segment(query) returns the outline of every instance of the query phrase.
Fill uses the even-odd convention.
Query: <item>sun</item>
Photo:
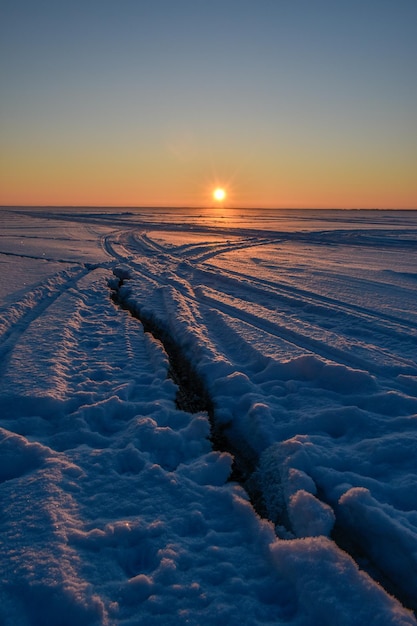
[[[216,188],[213,192],[213,198],[218,202],[222,202],[226,197],[226,191],[222,188]]]

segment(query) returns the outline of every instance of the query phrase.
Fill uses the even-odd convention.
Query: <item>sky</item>
[[[0,0],[0,205],[163,206],[211,206],[213,189],[219,185],[227,191],[224,207],[417,208],[417,0]]]

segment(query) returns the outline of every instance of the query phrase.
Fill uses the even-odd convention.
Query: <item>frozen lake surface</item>
[[[6,626],[169,625],[287,625],[295,626],[416,625],[417,548],[417,211],[290,211],[219,209],[0,209],[0,215],[0,524],[1,558],[0,623]]]

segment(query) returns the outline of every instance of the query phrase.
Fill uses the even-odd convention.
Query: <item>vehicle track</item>
[[[304,306],[308,305],[314,308],[315,312],[322,314],[328,314],[329,310],[345,315],[349,318],[356,317],[372,326],[372,332],[375,332],[375,324],[399,335],[398,326],[403,330],[405,340],[417,342],[417,330],[413,322],[397,316],[382,313],[377,316],[371,309],[341,301],[321,294],[311,292],[295,286],[288,286],[257,277],[255,282],[252,277],[226,268],[217,268],[206,263],[202,268],[199,263],[224,252],[275,243],[282,241],[275,236],[268,239],[251,238],[225,246],[221,244],[207,244],[203,253],[201,244],[193,244],[178,247],[181,251],[187,248],[186,259],[192,263],[193,271],[203,278],[208,279],[218,288],[219,281],[233,289],[241,290],[244,285],[257,296],[267,293],[268,297],[274,296],[279,298],[279,305],[285,304],[299,308],[301,300]],[[129,232],[129,240],[124,242],[117,242],[125,251],[125,255],[116,252],[109,241],[106,242],[108,252],[117,256],[119,260],[127,260],[140,250],[148,257],[149,253],[153,254],[155,250],[166,254],[170,257],[177,257],[184,261],[183,255],[178,255],[177,249],[166,249],[153,241],[146,233],[141,233],[139,237],[134,230]],[[199,248],[197,253],[188,254],[189,248]],[[119,231],[121,234],[123,239],[123,231]],[[361,279],[362,285],[365,279]]]
[[[376,319],[379,323],[384,323],[391,333],[398,325],[405,330],[407,337],[411,334],[417,341],[417,330],[414,323],[403,318],[388,314],[381,313],[376,317],[374,311],[368,308],[340,301],[330,297],[293,286],[288,286],[257,277],[255,283],[252,277],[229,269],[221,268],[220,273],[218,268],[211,266],[194,268],[199,275],[208,277],[213,282],[218,284],[219,280],[228,285],[241,288],[243,284],[255,294],[264,293],[279,297],[281,302],[286,302],[291,305],[299,306],[300,300],[305,305],[312,305],[318,313],[331,310],[354,316],[371,323],[373,330]],[[265,290],[258,286],[264,286]]]
[[[201,290],[200,301],[219,311],[227,314],[234,318],[240,319],[256,328],[266,331],[273,335],[304,348],[322,357],[354,368],[365,369],[374,374],[385,375],[392,372],[392,368],[397,368],[397,374],[415,375],[417,371],[413,363],[408,360],[392,355],[387,351],[374,346],[365,346],[351,340],[346,344],[344,350],[337,347],[340,342],[340,335],[328,332],[325,336],[320,328],[318,333],[314,327],[299,323],[289,324],[281,314],[275,316],[281,318],[282,323],[268,319],[263,316],[260,308],[260,315],[244,309],[236,303],[235,305],[225,302],[206,294]],[[387,365],[376,363],[381,360],[381,356]],[[363,357],[357,355],[358,352],[364,352]],[[303,331],[299,330],[300,326],[304,326]]]
[[[8,357],[14,346],[21,336],[31,324],[35,323],[38,318],[42,316],[49,307],[67,290],[71,288],[84,276],[90,271],[87,267],[81,269],[69,270],[62,272],[56,274],[42,284],[27,292],[21,300],[1,312],[0,317],[0,353],[1,357],[0,368],[0,374],[4,371],[7,366]]]
[[[206,279],[197,290],[185,289],[183,281],[175,279],[176,266],[167,278],[164,272],[166,265],[172,263],[172,257],[159,251],[156,257],[154,247],[148,244],[148,237],[138,236],[133,229],[117,233],[116,243],[109,238],[105,240],[106,250],[119,260],[128,261],[136,271],[162,286],[171,284],[186,298],[192,297],[197,305],[208,306],[247,323],[252,326],[320,356],[355,368],[366,369],[371,373],[384,376],[395,367],[398,374],[416,374],[417,368],[415,362],[395,353],[383,346],[368,345],[364,342],[344,333],[342,327],[359,319],[374,335],[376,330],[392,336],[394,322],[405,322],[392,316],[378,317],[370,310],[345,304],[337,300],[298,289],[287,289],[262,279],[258,281],[261,287],[248,277],[232,271],[208,269],[191,264],[184,277],[200,277]],[[334,313],[338,314],[337,328],[332,331],[309,321],[301,315],[300,305],[308,305],[325,317],[331,312],[331,319],[334,323]],[[409,347],[410,342],[417,342],[417,332],[407,322],[402,325],[401,333],[395,328],[396,337]],[[268,301],[268,306],[263,308],[258,304],[260,297]],[[219,283],[228,289],[219,292]],[[246,291],[242,297],[242,286]],[[216,285],[217,289],[213,289],[210,285]],[[298,316],[293,316],[295,310]]]

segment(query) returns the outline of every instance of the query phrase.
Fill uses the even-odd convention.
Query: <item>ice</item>
[[[294,626],[416,624],[417,552],[417,330],[417,214],[412,211],[231,211],[220,218],[208,210],[103,210],[1,208],[0,243],[0,426],[1,560],[0,622],[6,626],[140,625],[290,624]]]

